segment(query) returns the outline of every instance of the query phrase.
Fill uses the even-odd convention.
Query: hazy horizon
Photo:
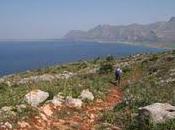
[[[53,0],[49,1],[45,0],[32,0],[28,1],[18,0],[9,1],[5,0],[1,0],[0,5],[0,40],[11,39],[16,39],[20,40],[25,39],[59,39],[63,37],[65,33],[71,30],[87,30],[95,26],[100,24],[121,25],[126,25],[135,23],[142,24],[147,24],[159,21],[166,21],[175,15],[175,1],[173,0],[137,0],[101,0],[90,0],[86,1],[82,0],[71,1],[65,0]]]

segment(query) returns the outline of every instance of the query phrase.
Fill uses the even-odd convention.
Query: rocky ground
[[[157,54],[139,54],[119,59],[114,59],[111,55],[105,59],[98,58],[90,61],[82,61],[66,65],[59,66],[55,66],[38,70],[6,76],[0,78],[0,129],[5,130],[7,129],[26,130],[93,130],[97,129],[102,130],[137,130],[141,129],[150,130],[175,130],[174,120],[175,116],[174,111],[174,103],[175,67],[175,51],[170,51]],[[123,70],[122,81],[120,85],[116,85],[114,81],[114,68],[119,65]],[[150,123],[139,123],[144,122],[148,119]]]

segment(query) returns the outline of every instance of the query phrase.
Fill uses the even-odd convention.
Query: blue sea
[[[162,51],[162,49],[151,48],[140,46],[135,46],[123,44],[119,43],[119,44],[88,42],[80,42],[60,41],[56,40],[54,41],[0,41],[0,76],[15,73],[26,71],[57,64],[61,64],[74,62],[80,60],[85,60],[94,58],[99,57],[105,57],[109,55],[112,55],[116,57],[122,57],[127,56],[132,54],[148,52],[154,53],[155,52]]]

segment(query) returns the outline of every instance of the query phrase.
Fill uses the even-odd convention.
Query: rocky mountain
[[[131,24],[126,26],[106,25],[99,25],[87,31],[73,30],[68,33],[64,36],[64,39],[71,40],[76,40],[95,41],[106,41],[115,42],[119,41],[126,42],[137,42],[160,43],[169,43],[173,44],[174,41],[175,43],[175,17],[172,17],[169,21],[163,22],[158,22],[150,24],[145,25],[137,24]]]

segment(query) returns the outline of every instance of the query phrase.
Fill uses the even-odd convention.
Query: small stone
[[[7,112],[12,110],[14,108],[11,106],[5,106],[1,108],[1,111]]]
[[[65,102],[67,106],[81,108],[82,107],[82,103],[83,103],[81,99],[71,98],[73,97],[69,96],[67,97]]]
[[[41,113],[40,114],[41,118],[46,121],[48,120],[45,114]]]
[[[47,104],[42,107],[42,111],[48,116],[51,116],[53,114],[53,110],[51,109],[53,109],[50,104]]]
[[[16,105],[17,110],[18,112],[22,112],[22,110],[27,108],[28,107],[24,104],[19,104],[21,105]]]
[[[4,123],[4,124],[7,128],[12,129],[13,128],[11,124],[8,122]]]
[[[51,99],[51,103],[55,105],[56,106],[61,106],[64,101],[65,101],[63,96],[62,96],[58,94],[59,95],[54,96],[52,100]]]
[[[90,100],[92,100],[90,101],[94,100],[94,96],[93,96],[92,92],[90,92],[87,88],[85,91],[84,89],[81,93],[80,98],[83,100],[87,100],[85,99]]]
[[[23,121],[21,122],[16,123],[21,127],[19,128],[30,128],[30,126],[27,122]]]

